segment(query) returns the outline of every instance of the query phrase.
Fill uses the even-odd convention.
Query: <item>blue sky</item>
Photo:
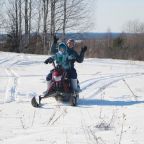
[[[94,31],[99,32],[104,32],[108,30],[109,29],[113,32],[121,32],[123,29],[123,27],[128,21],[133,20],[139,20],[140,22],[144,22],[144,0],[96,0],[95,7],[95,17],[94,15],[95,21],[95,26]]]

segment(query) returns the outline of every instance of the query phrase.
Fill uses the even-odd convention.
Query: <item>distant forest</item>
[[[70,34],[66,34],[66,40],[70,38],[71,38],[75,39],[76,43],[76,51],[80,52],[80,48],[84,46],[85,44],[88,48],[86,55],[86,57],[91,58],[108,58],[121,59],[140,60],[144,60],[144,34],[142,33],[68,33]],[[43,54],[43,47],[42,36],[35,33],[31,35],[31,40],[28,46],[22,51],[23,53],[38,54]],[[0,51],[18,52],[9,44],[11,43],[9,40],[9,35],[1,35],[0,38]],[[56,35],[61,39],[62,35],[60,33]],[[49,52],[44,54],[46,54],[50,54],[50,50],[47,51]]]
[[[80,46],[87,45],[89,49],[88,48],[87,57],[107,58],[120,59],[138,60],[144,61],[144,33],[121,33],[113,36],[113,34],[111,33],[107,33],[104,38],[100,39],[82,40],[80,44]]]

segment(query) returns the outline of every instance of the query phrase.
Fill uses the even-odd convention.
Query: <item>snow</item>
[[[48,72],[52,69],[52,65],[46,65],[42,62],[49,56],[34,55],[10,53],[0,52],[0,144],[79,144],[143,144],[144,138],[144,122],[143,124],[144,114],[143,110],[144,106],[144,62],[127,60],[99,59],[95,58],[87,59],[81,64],[76,63],[76,67],[82,91],[80,94],[80,99],[77,107],[70,106],[66,103],[58,102],[53,98],[46,99],[43,103],[47,103],[41,108],[36,108],[32,107],[30,102],[32,97],[40,94],[46,90],[46,83],[45,79]]]

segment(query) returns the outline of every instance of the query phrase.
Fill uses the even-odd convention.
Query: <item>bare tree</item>
[[[25,0],[25,14],[24,18],[25,22],[25,47],[29,46],[28,45],[28,38],[29,34],[28,21],[28,0]]]
[[[42,15],[41,8],[41,2],[40,0],[38,8],[38,12],[37,25],[37,30],[36,30],[39,35],[40,30],[41,18],[42,20],[41,15]]]
[[[132,20],[128,21],[125,25],[124,23],[123,30],[124,32],[133,33],[144,33],[144,23],[139,21],[140,20],[133,20],[131,21]]]
[[[39,2],[39,0],[34,2],[36,2],[35,6],[36,5],[35,9],[37,10],[34,12],[36,16],[35,20],[37,21],[35,21],[36,25],[36,30],[35,28],[36,34],[36,49],[38,49],[38,47],[40,39],[40,32],[42,20],[42,1],[41,0]],[[41,53],[43,53],[42,51]]]
[[[65,41],[66,37],[66,32],[70,31],[75,30],[79,31],[80,26],[84,25],[84,21],[86,18],[87,9],[86,8],[86,4],[85,0],[51,0],[51,22],[50,26],[51,42],[53,41],[54,34],[58,32],[60,32],[62,33],[61,40],[64,41]]]
[[[35,31],[36,30],[39,35],[39,37],[42,33],[41,41],[42,39],[43,47],[43,53],[46,54],[48,53],[48,49],[50,46],[53,40],[54,35],[58,32],[62,33],[62,40],[64,41],[66,37],[66,33],[74,30],[78,32],[81,26],[82,27],[83,27],[85,23],[85,19],[87,18],[86,13],[86,7],[87,3],[86,0],[41,0],[43,1],[37,0],[5,0],[10,2],[9,7],[7,7],[8,11],[8,15],[9,30],[16,34],[14,34],[18,41],[16,42],[19,48],[18,50],[21,52],[27,52],[29,51],[28,46],[29,48],[32,43],[30,43],[30,41],[31,33]],[[0,24],[2,23],[0,18]],[[8,29],[5,31],[9,32]],[[0,16],[1,18],[1,14],[0,12]],[[48,43],[49,41],[50,45]],[[26,48],[28,49],[23,49]]]
[[[31,31],[31,26],[32,14],[32,0],[30,0],[29,3],[29,25],[28,30],[29,36],[28,37],[30,43]]]
[[[8,9],[8,16],[10,20],[8,21],[9,23],[9,32],[8,37],[9,35],[8,39],[9,38],[8,40],[11,45],[11,51],[20,52],[19,47],[19,39],[18,35],[19,36],[18,17],[18,0],[15,0],[11,1],[9,0],[10,6],[11,4],[11,8]]]
[[[4,19],[2,10],[4,2],[5,1],[0,1],[0,8],[1,6],[0,13],[0,29],[2,27],[4,23]]]
[[[53,38],[55,31],[55,10],[56,0],[51,0],[51,19],[50,32],[52,38]]]
[[[19,26],[18,24],[19,28],[19,50],[21,53],[23,48],[22,45],[22,0],[19,0],[18,4],[19,14]]]
[[[66,27],[64,27],[68,30],[67,31],[74,29],[72,30],[78,30],[81,25],[84,25],[83,21],[86,17],[86,5],[85,0],[69,0],[71,1],[67,1],[66,10],[66,14],[64,13],[66,16],[63,17],[66,18]]]
[[[46,40],[47,36],[47,24],[48,12],[49,0],[43,0],[43,44],[44,50],[44,54],[48,53],[47,44],[47,38]]]
[[[65,33],[69,31],[73,31],[73,30],[78,32],[79,30],[80,32],[80,27],[84,27],[86,19],[87,19],[88,10],[87,8],[87,4],[86,0],[61,0],[57,1],[55,11],[55,29],[56,33],[58,31],[62,32],[62,39],[65,40]]]
[[[62,37],[62,40],[65,41],[65,37],[66,29],[66,24],[67,10],[67,0],[64,0],[64,7],[63,5],[64,10],[63,23],[63,30],[62,35],[63,33]]]

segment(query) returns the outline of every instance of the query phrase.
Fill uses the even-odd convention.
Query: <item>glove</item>
[[[52,63],[53,62],[53,58],[49,57],[51,58],[46,59],[44,62],[45,64]]]
[[[68,55],[68,60],[75,60],[76,59],[75,56],[71,55],[69,57]]]
[[[85,46],[81,48],[81,52],[84,53],[87,51],[87,46]]]
[[[57,38],[55,34],[53,38],[54,39],[54,43],[57,43],[58,39],[59,40],[58,36]]]

